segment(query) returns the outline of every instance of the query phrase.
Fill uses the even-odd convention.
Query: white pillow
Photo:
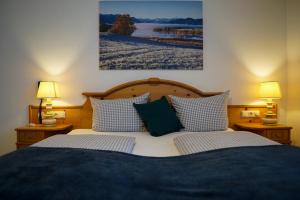
[[[196,132],[219,131],[226,130],[228,127],[227,102],[228,104],[229,91],[222,94],[210,97],[202,98],[185,98],[173,96],[170,96],[173,105],[182,124],[185,128],[184,131]]]
[[[149,92],[141,96],[133,98],[122,99],[110,100],[101,100],[94,98],[90,98],[93,110],[93,117],[92,130],[100,132],[136,132],[143,131],[143,124],[137,112],[133,107],[133,103],[139,104],[148,103]]]

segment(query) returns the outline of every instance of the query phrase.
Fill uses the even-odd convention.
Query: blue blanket
[[[300,193],[300,149],[288,146],[269,146],[265,147],[245,147],[224,149],[184,156],[165,158],[157,158],[143,157],[122,153],[103,151],[76,149],[44,148],[28,148],[11,153],[0,158],[0,199],[24,199],[53,200],[68,199],[72,200],[83,199],[124,200],[184,200],[207,199],[270,199],[299,199]]]

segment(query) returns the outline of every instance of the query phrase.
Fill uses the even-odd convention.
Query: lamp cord
[[[39,108],[39,115],[38,120],[39,118],[39,124],[42,124],[42,106],[43,100],[41,97]]]

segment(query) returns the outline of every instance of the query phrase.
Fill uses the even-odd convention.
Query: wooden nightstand
[[[290,136],[292,127],[287,126],[278,124],[279,125],[266,125],[259,123],[236,123],[235,125],[235,129],[238,131],[247,131],[255,133],[270,139],[274,141],[278,142],[282,144],[291,144],[291,141]]]
[[[26,147],[49,137],[58,134],[66,134],[71,131],[73,126],[70,124],[59,124],[54,127],[47,127],[39,125],[33,127],[27,126],[26,126],[14,129],[17,133],[17,144],[16,142],[17,149]]]

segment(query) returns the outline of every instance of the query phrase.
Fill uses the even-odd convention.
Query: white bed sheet
[[[133,150],[132,154],[144,156],[159,157],[179,156],[180,154],[176,147],[174,143],[174,138],[178,136],[186,134],[191,132],[177,132],[158,137],[154,137],[152,136],[147,132],[98,132],[94,131],[91,129],[76,129],[67,134],[72,135],[90,134],[101,135],[108,135],[129,136],[137,138],[135,139],[136,143]],[[232,132],[233,130],[228,128],[227,132]]]

